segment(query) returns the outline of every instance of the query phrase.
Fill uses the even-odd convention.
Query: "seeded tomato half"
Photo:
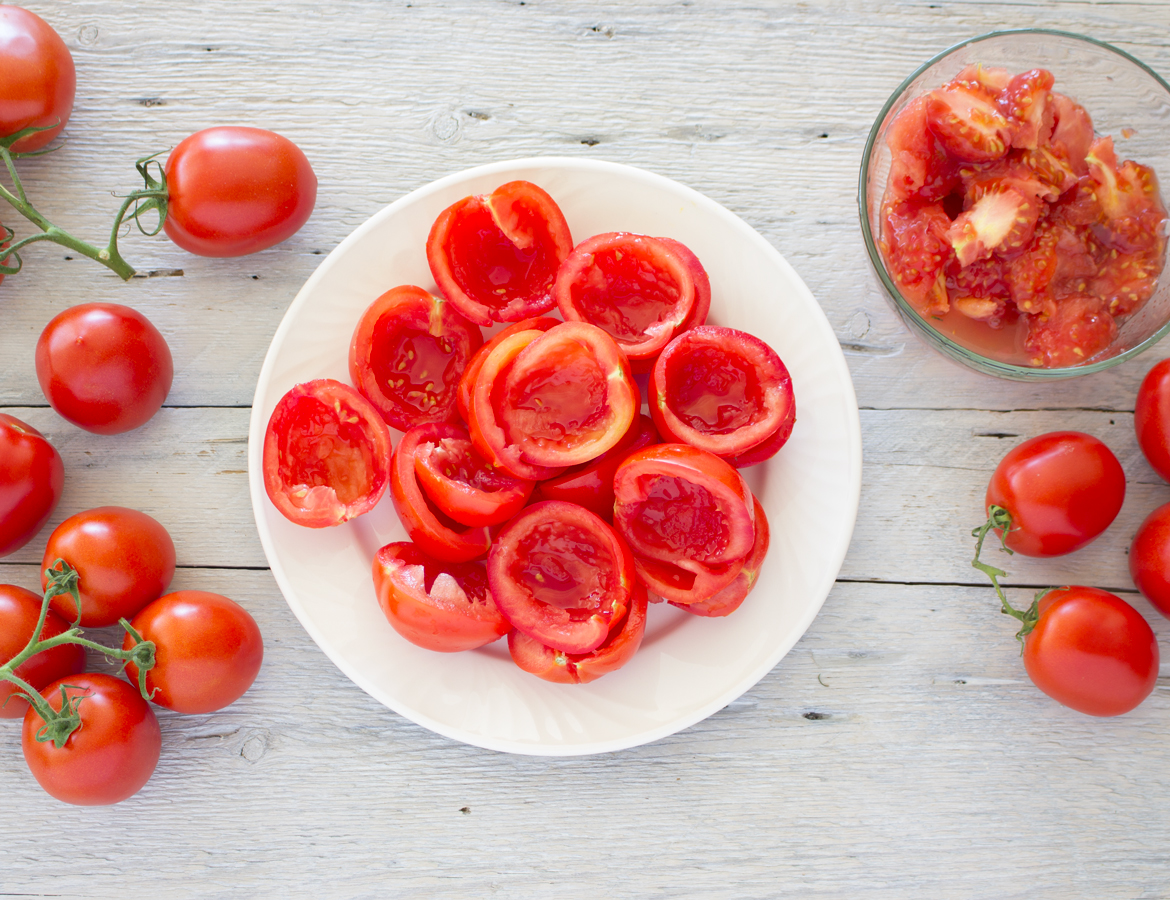
[[[466,197],[444,210],[435,221],[428,238],[426,252],[431,271],[444,296],[470,321],[485,328],[494,322],[512,322],[548,311],[553,305],[553,284],[558,268],[574,247],[569,228],[559,207],[548,193],[528,181],[514,181],[501,186],[489,194]]]
[[[391,440],[388,427],[372,404],[350,387],[332,379],[319,379],[294,386],[275,406],[266,431],[263,454],[263,470],[266,492],[278,510],[293,523],[316,528],[338,525],[372,509],[382,497],[389,482]]]
[[[448,303],[417,286],[403,285],[382,294],[363,314],[353,334],[349,356],[350,377],[357,388],[378,410],[390,426],[403,431],[422,423],[450,421],[456,417],[456,395],[461,376],[472,356],[483,342],[479,328],[469,322]]]
[[[601,646],[629,609],[635,584],[634,562],[626,543],[600,517],[575,504],[547,500],[527,507],[500,532],[489,553],[487,567],[492,595],[511,626],[555,650],[585,655]]]

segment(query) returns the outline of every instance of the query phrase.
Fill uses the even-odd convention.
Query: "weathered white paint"
[[[0,885],[4,896],[124,896],[136,878],[152,893],[180,896],[601,897],[1165,897],[1170,891],[1167,727],[1170,699],[1163,684],[1140,710],[1116,720],[1094,721],[1052,704],[1026,681],[1009,625],[969,564],[970,538],[989,473],[1008,447],[1036,433],[1072,426],[1105,438],[1125,465],[1130,489],[1120,520],[1092,547],[1061,561],[1007,560],[1013,585],[1088,582],[1131,592],[1124,551],[1141,518],[1170,494],[1136,452],[1130,417],[1139,378],[1165,352],[1040,391],[971,374],[930,353],[897,324],[867,268],[856,220],[856,174],[867,129],[887,95],[917,63],[956,40],[999,27],[1056,26],[1113,41],[1170,76],[1170,6],[1165,3],[780,3],[442,0],[191,4],[38,0],[28,4],[61,31],[77,60],[80,92],[64,150],[21,163],[28,190],[51,216],[97,238],[107,229],[116,191],[134,186],[132,161],[213,123],[261,124],[294,138],[311,157],[321,182],[317,211],[304,230],[284,245],[241,260],[197,260],[160,238],[126,237],[125,253],[142,271],[184,271],[129,282],[45,245],[28,251],[26,272],[0,285],[0,405],[47,432],[67,461],[67,490],[55,520],[98,503],[134,505],[162,519],[179,545],[178,587],[201,587],[235,596],[257,616],[266,637],[266,663],[255,689],[227,712],[189,718],[164,713],[164,758],[138,798],[110,809],[71,809],[44,796],[23,767],[15,724],[0,724],[0,804],[8,823]],[[517,759],[451,743],[387,712],[336,672],[288,611],[264,565],[248,506],[244,460],[248,407],[263,355],[285,308],[323,255],[379,207],[440,175],[493,159],[565,153],[641,165],[696,187],[744,217],[780,249],[809,283],[846,348],[863,411],[866,459],[861,514],[842,578],[804,640],[760,685],[716,716],[668,740],[612,756],[565,760]],[[127,303],[144,311],[168,336],[177,364],[169,408],[135,434],[100,439],[75,429],[46,408],[31,365],[36,335],[55,312],[85,299]],[[34,586],[37,543],[0,564],[0,579]],[[1164,639],[1170,627],[1137,596],[1127,592]]]

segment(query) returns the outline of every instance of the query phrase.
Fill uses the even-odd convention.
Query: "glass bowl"
[[[1076,367],[1040,368],[1008,363],[986,356],[951,339],[923,319],[902,295],[886,268],[877,244],[881,229],[881,207],[892,157],[885,139],[890,124],[907,103],[953,78],[971,63],[1005,68],[1014,74],[1034,68],[1049,69],[1055,78],[1054,90],[1072,98],[1089,111],[1097,136],[1113,135],[1119,160],[1130,159],[1151,167],[1163,183],[1170,183],[1170,84],[1130,54],[1092,38],[1053,30],[1030,29],[989,33],[958,44],[924,63],[899,86],[881,110],[870,132],[863,155],[859,184],[860,221],[869,258],[893,308],[910,330],[935,350],[979,372],[1020,381],[1046,381],[1087,374],[1118,364],[1148,348],[1170,332],[1170,271],[1164,270],[1153,295],[1141,309],[1119,322],[1118,332],[1111,345]]]

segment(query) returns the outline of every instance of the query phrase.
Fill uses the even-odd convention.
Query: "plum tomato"
[[[29,542],[46,523],[58,503],[63,489],[64,469],[60,455],[39,431],[13,416],[0,413],[0,557],[11,554]]]
[[[1153,469],[1166,481],[1170,481],[1170,359],[1165,359],[1153,366],[1143,380],[1137,394],[1134,417],[1134,424],[1138,442],[1143,454]]]
[[[1095,716],[1116,716],[1132,710],[1150,694],[1156,683],[1159,667],[1159,652],[1155,635],[1146,621],[1133,607],[1117,596],[1097,588],[1074,586],[1050,591],[1039,600],[1037,624],[1026,636],[1023,657],[1028,676],[1043,692],[1064,705],[1083,713]]]
[[[423,423],[453,421],[456,415],[456,395],[460,379],[470,359],[483,342],[479,327],[470,323],[448,303],[415,286],[402,285],[384,293],[367,308],[354,331],[349,354],[350,376],[357,389],[376,407],[390,426],[403,431]]]
[[[161,752],[161,732],[155,714],[136,688],[123,680],[103,673],[84,673],[53,682],[41,692],[55,711],[60,711],[65,697],[80,717],[81,724],[59,748],[52,740],[39,741],[37,737],[45,722],[33,707],[25,713],[22,731],[22,750],[31,772],[43,789],[58,800],[77,805],[108,805],[127,799],[144,786],[156,767]]]
[[[393,504],[410,538],[427,554],[445,562],[460,563],[483,557],[491,542],[491,533],[487,525],[467,526],[452,519],[419,483],[420,451],[424,459],[421,468],[426,469],[428,460],[445,441],[458,443],[447,448],[457,456],[466,448],[470,478],[475,479],[473,472],[482,473],[479,483],[466,482],[465,506],[476,506],[483,512],[497,502],[511,506],[519,493],[525,498],[532,490],[516,483],[509,485],[501,479],[495,479],[486,466],[479,467],[470,453],[471,448],[462,446],[462,442],[470,443],[467,433],[460,427],[443,423],[418,425],[406,432],[393,454],[390,479]],[[461,489],[456,486],[457,477],[445,477],[450,495]],[[427,480],[438,481],[439,471],[427,473]],[[439,469],[443,465],[440,459],[432,458],[432,469]],[[484,489],[494,486],[496,495],[502,492],[504,496],[489,496],[493,491]],[[447,507],[455,507],[457,502],[452,499]],[[440,448],[439,455],[447,455]],[[451,476],[457,474],[452,467]]]
[[[586,508],[608,521],[612,522],[614,507],[614,475],[619,464],[632,453],[657,443],[659,439],[651,419],[640,413],[616,445],[592,461],[572,468],[561,475],[540,483],[535,491],[538,500],[558,500],[575,503]]]
[[[289,139],[264,129],[241,126],[222,126],[204,129],[184,139],[170,152],[165,168],[168,199],[164,228],[168,237],[178,246],[194,254],[211,257],[235,257],[264,250],[291,237],[309,219],[315,204],[318,181],[305,154]]]
[[[508,632],[510,627],[494,601],[489,589],[486,568],[482,562],[450,563],[434,559],[410,542],[396,542],[382,547],[374,557],[373,578],[380,607],[393,628],[407,640],[423,648],[443,652],[454,652],[481,647],[496,640]]]
[[[598,516],[574,504],[557,501],[544,501],[525,508],[502,529],[488,554],[487,571],[492,596],[511,626],[557,651],[584,655],[602,646],[613,627],[618,625],[630,606],[636,577],[630,550],[618,534]]]
[[[459,426],[442,424],[428,430],[425,437],[420,437],[414,452],[415,474],[427,497],[445,514],[458,523],[469,526],[502,525],[525,505],[534,487],[534,482],[515,478],[486,461],[475,449],[467,432]]]
[[[531,182],[512,181],[487,194],[466,197],[444,210],[434,222],[427,241],[426,253],[431,272],[444,296],[470,321],[485,327],[495,322],[512,322],[548,311],[553,305],[553,285],[558,268],[574,247],[569,228],[560,208],[546,192]]]
[[[96,434],[119,434],[142,426],[160,409],[173,383],[173,361],[165,338],[145,316],[129,307],[106,303],[86,303],[66,310],[50,320],[37,342],[35,356],[36,373],[43,392],[53,409],[74,425]]]
[[[243,695],[255,680],[263,660],[263,642],[259,628],[250,614],[233,600],[218,594],[196,590],[184,590],[164,595],[151,602],[134,616],[130,624],[142,639],[155,643],[155,666],[146,672],[145,684],[152,702],[181,713],[194,714],[212,712],[227,706]],[[125,669],[131,684],[138,684],[139,670],[132,661]],[[129,651],[137,642],[127,631],[122,648]]]
[[[478,375],[488,354],[505,339],[520,331],[535,330],[544,332],[562,322],[551,317],[531,317],[516,322],[502,329],[476,351],[464,370],[457,389],[457,404],[460,415],[465,422],[470,422],[470,414],[471,398]]]
[[[651,374],[649,406],[656,427],[664,440],[687,443],[728,460],[737,457],[760,462],[774,454],[786,441],[795,420],[795,404],[790,374],[777,354],[762,340],[739,330],[713,326],[700,326],[683,333],[664,349]]]
[[[132,509],[111,506],[92,509],[67,518],[50,535],[42,561],[41,590],[48,589],[48,579],[44,573],[61,558],[77,571],[81,611],[79,624],[84,627],[102,627],[114,624],[122,617],[130,618],[165,591],[174,575],[176,560],[174,543],[163,525],[147,514]],[[50,602],[53,610],[70,622],[78,621],[78,611],[71,595],[58,593]]]
[[[614,339],[629,359],[634,371],[649,371],[661,350],[679,333],[694,311],[697,290],[689,261],[679,251],[680,243],[626,232],[612,232],[593,236],[578,244],[558,270],[554,290],[557,306],[566,321],[588,322],[601,328]]]
[[[389,429],[377,410],[353,388],[331,379],[318,379],[294,386],[278,402],[267,425],[263,453],[263,472],[266,491],[276,508],[293,523],[316,528],[334,526],[370,511],[382,497],[389,482],[391,443]]]
[[[42,148],[54,140],[69,120],[75,98],[76,78],[74,62],[66,45],[54,29],[33,12],[14,6],[0,4],[0,137],[8,136],[31,126],[46,127],[50,129],[26,136],[12,146],[12,152],[31,152]]]
[[[1129,550],[1128,560],[1129,570],[1137,588],[1163,616],[1170,617],[1170,503],[1159,507],[1147,516],[1138,529]]]
[[[502,375],[503,385],[488,384],[488,362],[480,371],[473,400],[477,416],[489,403],[502,430],[503,445],[491,448],[506,469],[512,455],[530,467],[565,467],[590,461],[618,443],[636,417],[641,398],[624,355],[612,338],[598,327],[582,322],[567,322],[554,327],[527,343],[516,355]],[[491,444],[493,438],[486,433],[482,436]],[[506,340],[495,352],[509,346]],[[520,332],[510,340],[532,332]],[[513,473],[523,478],[522,470]]]
[[[753,495],[755,540],[751,551],[733,580],[726,586],[707,599],[688,603],[671,602],[690,613],[707,617],[724,617],[738,609],[754,587],[770,544],[770,529],[762,506]]]
[[[591,652],[581,654],[567,653],[547,646],[517,629],[508,633],[508,645],[511,656],[518,667],[547,681],[558,683],[588,683],[622,667],[631,659],[641,643],[645,627],[647,607],[647,591],[641,583],[635,583],[630,606],[623,620],[613,627],[603,643]]]
[[[0,584],[0,664],[6,663],[24,650],[31,638],[38,622],[42,605],[42,597],[26,589],[14,585]],[[64,644],[39,652],[15,668],[14,674],[39,691],[53,681],[84,671],[86,660],[85,648],[77,644]],[[18,688],[9,681],[0,681],[0,718],[22,718],[29,707]],[[56,613],[49,609],[39,639],[49,639],[65,632],[70,625]]]
[[[1090,543],[1112,523],[1122,506],[1126,487],[1124,471],[1112,451],[1097,438],[1080,432],[1065,431],[1045,434],[1026,441],[1009,451],[994,471],[986,493],[985,507],[1000,506],[1011,515],[1011,526],[1004,538],[1007,548],[1026,556],[1049,557],[1070,553]]]

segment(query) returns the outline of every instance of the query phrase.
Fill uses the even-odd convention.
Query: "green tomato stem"
[[[986,522],[972,531],[972,536],[976,538],[975,554],[971,565],[988,576],[1001,603],[1001,612],[1017,619],[1022,625],[1016,636],[1021,645],[1022,653],[1026,636],[1034,629],[1038,618],[1038,608],[1039,600],[1052,589],[1044,589],[1036,595],[1031,605],[1025,610],[1017,610],[1009,602],[999,582],[998,578],[1005,577],[1007,573],[1003,570],[982,562],[980,558],[985,538],[989,531],[998,530],[1002,550],[1010,555],[1014,553],[1006,544],[1006,535],[1011,529],[1011,514],[1005,509],[994,504],[989,507],[989,514]]]

